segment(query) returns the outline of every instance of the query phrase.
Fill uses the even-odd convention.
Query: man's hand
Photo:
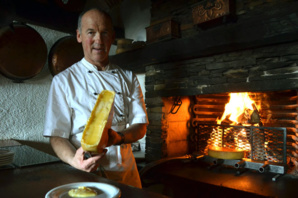
[[[147,128],[147,124],[133,124],[121,132],[124,136],[124,142],[125,144],[129,144],[135,142],[140,139],[143,138],[146,133]],[[121,142],[122,138],[117,132],[111,129],[108,130],[109,138],[107,147],[113,145],[117,145]]]
[[[76,150],[76,148],[72,145],[68,139],[54,136],[50,138],[50,141],[53,149],[58,157],[63,161],[76,168],[87,172],[95,171],[99,165],[99,160],[105,155],[106,151],[105,149],[103,153],[96,155],[95,155],[87,159],[84,159],[84,157],[85,151],[84,151],[81,146],[80,148]]]
[[[71,165],[76,168],[87,172],[91,172],[96,170],[100,164],[99,165],[99,160],[105,155],[107,150],[105,148],[104,152],[96,155],[94,155],[87,159],[84,158],[85,151],[84,151],[81,146],[76,152],[70,164]]]
[[[107,147],[113,145],[117,145],[121,140],[121,138],[117,132],[111,129],[109,129],[108,132],[109,139],[108,142]]]

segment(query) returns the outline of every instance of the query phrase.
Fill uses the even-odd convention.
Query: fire
[[[230,93],[230,101],[225,106],[225,110],[220,120],[217,120],[217,124],[221,124],[225,119],[227,119],[231,121],[230,125],[236,125],[240,123],[243,125],[250,125],[249,122],[250,124],[253,120],[254,124],[256,121],[253,115],[256,114],[255,116],[258,116],[258,111],[259,108],[255,103],[249,96],[250,95],[247,92],[243,93]]]
[[[229,102],[225,106],[225,110],[221,118],[222,119],[217,119],[217,124],[222,124],[224,121],[224,125],[231,125],[246,126],[257,125],[261,124],[258,109],[261,107],[258,105],[250,98],[249,93],[245,92],[246,93],[230,93],[230,98]],[[213,128],[210,139],[208,141],[208,146],[227,148],[232,149],[246,151],[250,151],[251,147],[249,141],[248,132],[243,128],[238,128],[228,127],[223,130],[221,127]]]

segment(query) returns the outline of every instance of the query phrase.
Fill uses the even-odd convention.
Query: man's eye
[[[102,35],[107,36],[109,35],[109,32],[105,31],[107,32],[102,32]]]

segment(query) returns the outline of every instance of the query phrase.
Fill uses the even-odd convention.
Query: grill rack
[[[208,155],[207,147],[209,140],[209,144],[215,143],[210,140],[210,138],[214,129],[222,131],[219,133],[221,140],[219,143],[221,147],[231,148],[235,148],[235,146],[231,140],[231,136],[232,136],[240,131],[245,131],[247,140],[248,139],[251,149],[251,150],[246,152],[245,158],[241,160],[221,160],[220,158],[221,164],[232,165],[236,168],[245,168],[257,170],[262,173],[267,171],[280,174],[284,174],[286,171],[287,158],[286,143],[286,139],[287,133],[286,128],[280,127],[268,127],[246,126],[223,125],[215,124],[202,124],[196,123],[195,131],[196,147],[196,152],[203,155]],[[213,164],[218,164],[218,159],[210,159],[215,163]]]

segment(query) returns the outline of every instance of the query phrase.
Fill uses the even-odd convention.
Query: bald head
[[[100,14],[106,18],[111,24],[112,28],[113,26],[113,22],[111,16],[105,11],[101,10],[97,8],[92,8],[88,9],[84,11],[79,15],[78,22],[78,24],[77,29],[80,33],[82,29],[82,18],[86,15],[84,14],[89,13],[91,12]]]
[[[82,44],[83,49],[84,53],[84,58],[90,63],[98,67],[99,70],[101,70],[109,64],[109,51],[111,46],[115,39],[115,31],[114,31],[111,17],[105,12],[97,9],[90,9],[80,15],[79,20],[77,32],[77,41]]]

